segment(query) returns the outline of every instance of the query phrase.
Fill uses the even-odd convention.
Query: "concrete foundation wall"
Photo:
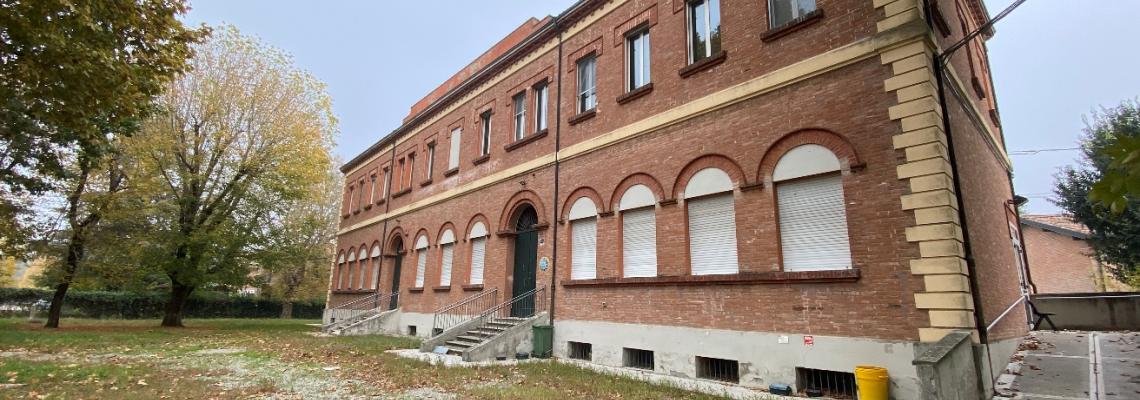
[[[1095,330],[1140,330],[1140,291],[1129,293],[1073,293],[1061,295],[1036,295],[1031,298],[1040,312],[1056,314],[1050,317],[1058,329]],[[1050,329],[1046,322],[1040,329]]]
[[[969,330],[947,334],[940,342],[921,344],[922,353],[914,360],[920,380],[923,399],[953,400],[977,400],[985,398],[978,387],[976,359]]]
[[[430,338],[432,329],[434,322],[434,314],[429,313],[401,312],[398,318],[392,318],[398,321],[395,328],[395,333],[402,335],[411,335],[409,327],[414,326],[417,328],[414,336],[424,338]]]
[[[739,362],[740,386],[766,389],[771,383],[796,384],[796,366],[834,371],[853,372],[856,365],[872,365],[887,368],[891,377],[891,399],[920,399],[917,373],[912,363],[915,356],[914,343],[831,336],[814,336],[814,345],[804,345],[804,334],[784,334],[654,325],[628,324],[575,320],[556,320],[554,324],[554,355],[559,358],[568,358],[568,341],[588,343],[592,344],[592,362],[600,365],[619,367],[623,366],[623,347],[654,351],[654,373],[685,378],[696,378],[695,356],[735,360]]]

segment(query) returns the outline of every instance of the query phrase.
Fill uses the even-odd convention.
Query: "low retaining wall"
[[[1099,331],[1140,330],[1140,292],[1123,292],[1119,293],[1082,293],[1060,294],[1038,294],[1030,297],[1039,312],[1055,314],[1050,317],[1058,329],[1065,329]],[[1038,329],[1050,329],[1048,323],[1044,323]]]
[[[923,352],[912,362],[916,367],[923,399],[954,400],[975,400],[984,398],[979,391],[973,348],[970,331],[955,331],[947,335],[937,343],[921,345]]]

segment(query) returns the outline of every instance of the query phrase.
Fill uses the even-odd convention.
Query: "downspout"
[[[554,179],[554,197],[552,203],[553,212],[551,276],[549,315],[549,324],[553,325],[555,318],[555,297],[558,277],[557,273],[558,259],[558,244],[559,208],[560,158],[560,132],[562,124],[561,115],[562,90],[563,46],[563,33],[561,27],[561,15],[554,17],[553,23],[557,34],[557,53],[556,84],[555,117],[555,130],[554,134],[555,144]]]
[[[389,172],[382,177],[385,190],[385,207],[384,211],[385,215],[389,213],[391,200],[391,179],[394,175],[394,167],[396,148],[396,143],[392,143],[391,156],[389,166]],[[383,223],[381,238],[381,266],[383,262],[383,255],[387,247],[387,230],[390,217],[385,216]],[[383,284],[380,280],[378,275],[376,293],[379,294]],[[400,302],[397,297],[397,302]]]

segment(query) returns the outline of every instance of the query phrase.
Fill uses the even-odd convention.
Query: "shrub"
[[[161,317],[168,297],[167,293],[146,293],[91,291],[72,291],[68,292],[64,302],[63,317],[140,319]],[[277,318],[281,314],[283,302],[278,300],[205,292],[192,295],[184,308],[186,318]],[[30,289],[0,288],[0,309],[25,308],[40,301],[50,302],[53,292],[48,290]],[[293,302],[293,318],[315,319],[320,318],[324,307],[323,301]]]

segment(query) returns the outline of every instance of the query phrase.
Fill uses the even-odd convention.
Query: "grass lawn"
[[[0,399],[16,398],[49,399],[106,398],[110,399],[349,398],[441,398],[510,399],[519,398],[642,399],[694,399],[713,398],[705,395],[597,373],[564,364],[544,362],[507,366],[468,368],[448,368],[400,358],[383,352],[391,349],[419,347],[416,339],[380,336],[346,337],[314,337],[313,320],[246,320],[230,319],[186,320],[186,329],[159,329],[157,320],[62,320],[60,330],[44,330],[41,322],[30,323],[25,319],[0,319]]]

